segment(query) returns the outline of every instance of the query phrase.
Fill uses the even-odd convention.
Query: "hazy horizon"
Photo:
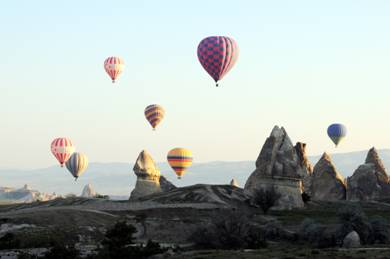
[[[85,173],[76,182],[66,169],[56,165],[46,168],[24,170],[0,169],[0,173],[1,187],[14,187],[19,188],[28,183],[33,189],[50,193],[54,192],[62,194],[71,193],[79,194],[85,185],[89,183],[93,185],[97,192],[104,194],[119,195],[128,195],[135,185],[136,177],[133,170],[135,160],[131,162],[119,163],[91,163]],[[255,170],[255,159],[244,161],[216,161],[204,163],[195,162],[181,180],[179,181],[167,162],[156,163],[162,175],[179,187],[202,183],[209,184],[228,184],[233,177],[243,186],[249,176]],[[355,152],[331,154],[332,161],[339,173],[345,177],[349,176],[364,162],[368,150]],[[390,169],[390,149],[379,149],[378,151],[386,168]],[[316,156],[310,156],[309,159],[314,167],[321,155]]]
[[[0,165],[0,170],[34,170],[47,169],[55,167],[59,167],[58,163],[55,161],[47,166],[39,167],[1,167]],[[241,160],[208,160],[199,162],[197,161],[193,161],[193,164],[203,164],[223,162],[255,162],[260,152],[260,149],[258,153],[253,159]],[[312,158],[314,157],[318,157],[322,156],[323,153],[326,152],[332,156],[335,155],[353,154],[354,153],[366,152],[370,149],[369,148],[367,149],[350,151],[348,152],[330,152],[324,151],[320,153],[316,154],[308,154],[308,156]],[[133,160],[125,161],[89,161],[89,164],[118,164],[116,163],[133,165],[135,162],[138,156],[136,156]],[[382,151],[390,151],[390,148],[379,148],[375,147],[377,150]],[[155,161],[156,164],[160,164],[167,163],[167,161],[162,160],[164,161]]]

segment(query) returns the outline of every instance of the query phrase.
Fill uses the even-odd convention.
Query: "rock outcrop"
[[[163,176],[161,174],[159,182],[160,183],[160,187],[163,192],[167,192],[175,189],[178,188],[174,185]]]
[[[230,181],[230,185],[233,187],[239,187],[239,185],[237,181],[235,180],[237,179],[233,179]]]
[[[143,198],[139,198],[138,201],[145,202],[146,205],[149,202],[154,204],[154,206],[160,205],[165,205],[174,208],[181,208],[185,207],[196,208],[227,208],[248,206],[248,197],[241,188],[233,188],[228,185],[217,185],[197,184],[189,186],[177,188],[169,192],[160,192]]]
[[[302,181],[310,177],[311,171],[311,166],[307,159],[305,150],[306,145],[302,143],[298,143],[295,147],[291,141],[284,128],[280,128],[276,125],[267,139],[256,161],[256,169],[250,176],[247,181],[244,189],[246,194],[251,195],[258,190],[273,187],[281,196],[274,209],[288,209],[305,206],[301,196],[303,189]]]
[[[346,236],[343,241],[343,248],[357,248],[361,246],[360,240],[360,236],[359,235],[356,231],[353,231],[346,235]]]
[[[130,195],[130,200],[135,200],[141,197],[156,193],[162,192],[160,185],[160,172],[157,167],[154,161],[150,155],[147,151],[143,150],[139,155],[135,163],[133,170],[137,177],[136,185],[134,189]]]
[[[96,197],[97,194],[93,188],[91,184],[87,184],[83,189],[81,196],[82,197],[88,198],[92,198]]]
[[[347,179],[347,200],[377,200],[382,198],[386,198],[390,197],[390,189],[389,178],[387,174],[381,159],[380,158],[376,149],[374,147],[369,150],[366,158],[365,163],[359,166],[355,171],[352,176]]]
[[[40,192],[36,190],[32,190],[26,183],[22,188],[17,189],[8,187],[0,187],[0,201],[7,203],[28,203],[38,201],[46,201],[58,198],[59,197],[57,194],[53,193],[52,194]]]
[[[339,174],[331,160],[330,156],[325,152],[315,166],[312,176],[311,187],[311,199],[314,200],[334,201],[341,200],[346,200],[346,189],[343,177]]]

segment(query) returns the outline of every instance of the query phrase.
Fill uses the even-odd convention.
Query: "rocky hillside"
[[[0,187],[0,202],[3,203],[27,203],[37,201],[46,201],[54,199],[58,197],[55,193],[50,194],[44,193],[42,193],[36,190],[32,190],[27,184],[23,187],[18,189],[14,188],[6,187]]]

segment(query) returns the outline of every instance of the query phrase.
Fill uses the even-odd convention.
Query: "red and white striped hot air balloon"
[[[52,153],[60,163],[60,164],[62,168],[64,164],[70,157],[74,152],[75,151],[75,147],[73,145],[71,140],[67,138],[57,138],[52,141],[51,146],[51,151]]]
[[[113,56],[107,58],[104,63],[104,67],[107,73],[110,77],[111,78],[113,83],[115,83],[115,81],[119,76],[122,72],[124,67],[124,62],[122,58]]]

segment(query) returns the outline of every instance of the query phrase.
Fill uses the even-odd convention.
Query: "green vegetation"
[[[271,186],[273,187],[260,189],[255,191],[253,194],[252,202],[257,206],[259,206],[262,210],[264,214],[267,214],[271,207],[273,207],[278,199],[279,199],[281,195],[275,190],[274,186]]]
[[[249,250],[245,251],[239,250],[234,251],[220,250],[210,250],[192,251],[184,252],[168,258],[173,259],[233,259],[276,259],[368,259],[372,258],[381,259],[386,259],[390,258],[390,248],[374,249],[365,248],[359,249],[352,249],[348,250],[344,249],[313,249],[302,246],[291,246],[287,244],[285,245],[271,246],[267,248],[256,250]]]
[[[194,232],[190,238],[190,241],[194,242],[198,248],[228,249],[256,249],[267,246],[266,241],[260,229],[253,227],[247,217],[244,216],[239,213],[232,213],[222,216],[218,218],[214,218],[208,226],[201,227]]]
[[[133,235],[136,233],[135,227],[129,224],[124,221],[120,221],[115,224],[113,228],[107,231],[105,238],[102,242],[102,247],[97,254],[89,256],[88,259],[109,259],[132,258],[140,258],[138,259],[146,258],[152,255],[162,253],[166,250],[162,249],[159,244],[149,240],[146,245],[137,246],[134,242],[135,239]]]

